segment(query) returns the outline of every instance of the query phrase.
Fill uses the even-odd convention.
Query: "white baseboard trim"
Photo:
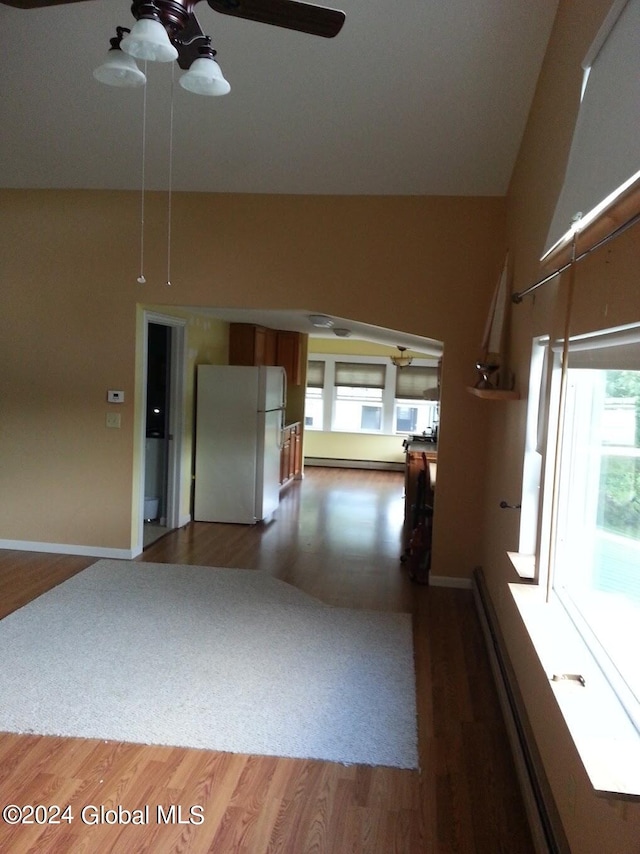
[[[304,462],[305,467],[308,466],[340,468],[366,469],[381,470],[404,471],[405,466],[402,462],[382,461],[359,460],[305,457]]]
[[[0,539],[0,549],[40,552],[47,553],[76,555],[101,558],[108,558],[129,560],[137,556],[134,549],[118,549],[84,545],[53,543],[30,541]]]
[[[451,577],[443,576],[436,576],[429,574],[429,586],[438,587],[443,587],[473,590],[473,584],[472,579],[468,578]]]

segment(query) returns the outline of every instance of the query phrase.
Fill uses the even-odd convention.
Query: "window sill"
[[[561,604],[555,598],[545,603],[543,591],[539,587],[516,583],[509,586],[525,626],[529,634],[571,736],[595,791],[604,796],[640,799],[640,735],[633,725]],[[554,674],[579,674],[584,677],[585,685],[569,680],[551,681]]]
[[[535,578],[535,555],[508,551],[507,554],[517,573],[523,580],[533,581]]]

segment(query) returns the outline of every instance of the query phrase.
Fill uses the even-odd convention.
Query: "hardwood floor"
[[[73,815],[71,822],[10,826],[0,818],[0,851],[41,852],[214,852],[218,854],[362,854],[451,854],[534,854],[471,592],[415,586],[399,561],[403,476],[390,472],[308,469],[305,480],[288,487],[274,523],[251,527],[197,523],[170,534],[150,546],[140,560],[249,568],[272,574],[333,605],[367,609],[410,611],[413,615],[417,688],[420,771],[360,766],[77,739],[0,733],[0,805],[70,804]],[[0,618],[94,562],[91,558],[0,551]],[[95,823],[92,806],[115,809],[118,805],[130,811],[150,805],[147,825]],[[167,814],[174,804],[173,823],[159,822],[158,806]]]

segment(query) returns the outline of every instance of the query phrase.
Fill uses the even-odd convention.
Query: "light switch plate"
[[[121,417],[120,413],[110,412],[106,414],[106,426],[109,428],[114,428],[119,429],[121,426]]]
[[[109,403],[124,403],[124,391],[120,390],[108,390],[107,399]]]

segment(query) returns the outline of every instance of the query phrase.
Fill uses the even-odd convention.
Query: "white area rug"
[[[353,610],[327,606],[287,584],[257,571],[102,560],[0,621],[0,730],[182,746],[240,753],[262,754],[411,768],[418,766],[414,662],[410,615]]]

